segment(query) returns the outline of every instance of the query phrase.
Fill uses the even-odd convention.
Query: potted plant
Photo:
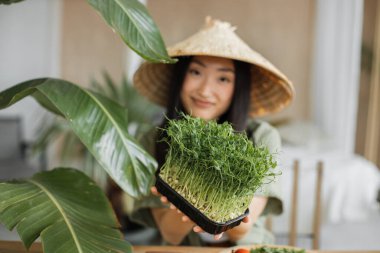
[[[66,168],[58,168],[51,171],[38,173],[29,180],[4,182],[0,183],[0,222],[10,229],[16,228],[27,249],[40,236],[44,252],[131,252],[131,245],[123,239],[113,212],[101,189],[90,179],[78,170]],[[136,141],[128,132],[129,121],[123,107],[107,97],[64,80],[48,78],[40,78],[20,83],[0,93],[0,109],[5,109],[27,96],[31,96],[47,110],[65,118],[73,131],[112,179],[130,196],[139,197],[147,193],[154,180],[154,175],[157,165],[155,160],[138,145]],[[136,0],[88,0],[87,2],[98,11],[113,30],[118,33],[126,44],[144,58],[151,61],[169,63],[175,62],[167,54],[163,41],[157,28],[144,6]],[[20,0],[0,0],[0,4],[10,4]]]

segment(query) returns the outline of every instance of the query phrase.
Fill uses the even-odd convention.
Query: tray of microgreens
[[[227,123],[219,124],[214,121],[208,121],[183,114],[180,120],[169,120],[167,128],[161,130],[166,132],[166,137],[162,140],[167,142],[169,147],[164,165],[159,169],[156,175],[156,189],[180,210],[205,231],[212,234],[218,234],[240,224],[242,220],[249,212],[248,207],[256,190],[263,184],[272,180],[275,175],[272,169],[278,166],[275,159],[266,146],[254,146],[245,133],[238,133],[234,131],[231,125]]]

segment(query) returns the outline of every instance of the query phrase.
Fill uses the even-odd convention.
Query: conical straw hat
[[[211,19],[207,16],[205,25],[200,31],[183,41],[176,44],[168,49],[168,54],[172,57],[200,55],[222,57],[247,62],[251,64],[251,83],[249,116],[252,117],[265,115],[280,111],[290,103],[294,96],[294,89],[292,83],[278,69],[262,56],[253,50],[234,33],[235,27],[232,27],[229,23]],[[167,105],[169,91],[169,81],[172,74],[173,64],[168,64],[144,62],[136,72],[134,76],[134,84],[137,90],[153,102],[163,106]]]

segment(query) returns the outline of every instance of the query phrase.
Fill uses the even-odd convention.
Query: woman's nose
[[[200,85],[198,91],[201,96],[206,97],[210,96],[212,92],[212,83],[210,79],[205,79]]]

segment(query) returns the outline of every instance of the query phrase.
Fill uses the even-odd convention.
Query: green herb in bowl
[[[237,246],[230,250],[224,250],[219,253],[306,253],[306,251],[305,250],[301,248],[297,248],[289,246],[258,246],[253,248],[248,246],[243,247],[241,246]]]
[[[260,248],[252,249],[251,249],[249,253],[305,253],[305,250],[303,249],[284,248],[282,247],[258,247]]]

